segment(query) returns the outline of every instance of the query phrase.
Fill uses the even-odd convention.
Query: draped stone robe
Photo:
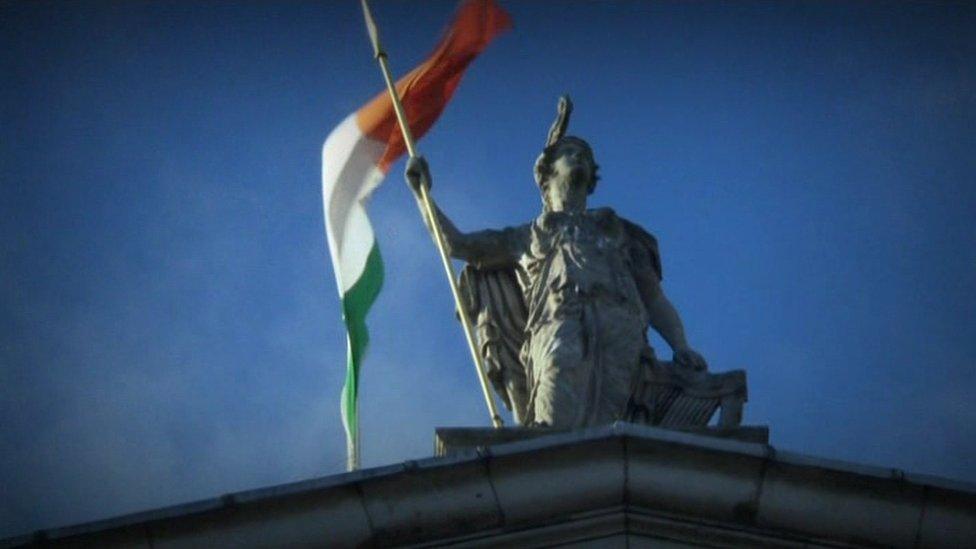
[[[477,321],[479,339],[493,383],[520,423],[558,428],[576,428],[626,419],[641,384],[643,372],[654,360],[646,339],[648,320],[644,299],[654,293],[647,285],[660,283],[661,271],[656,240],[638,226],[617,216],[610,208],[576,212],[545,212],[533,222],[522,226],[473,234],[474,246],[482,248],[480,256],[491,259],[482,265],[475,261],[462,275],[461,285],[470,311]]]

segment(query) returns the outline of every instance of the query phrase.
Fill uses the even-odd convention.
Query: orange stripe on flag
[[[460,7],[453,22],[429,58],[397,82],[396,87],[401,98],[408,122],[415,138],[419,140],[437,119],[454,93],[466,68],[498,34],[512,27],[511,17],[491,0],[469,0]],[[407,149],[388,93],[383,91],[357,112],[357,125],[366,136],[388,144],[377,165],[384,173]]]

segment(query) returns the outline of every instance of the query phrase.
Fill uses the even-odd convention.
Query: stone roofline
[[[4,540],[0,546],[28,545],[37,542],[69,546],[183,547],[196,546],[337,546],[426,544],[505,545],[515,546],[588,540],[616,533],[690,543],[706,538],[717,546],[742,545],[853,547],[976,547],[976,488],[973,484],[779,451],[769,445],[714,438],[625,423],[616,424],[461,452],[448,456],[407,462],[262,489]]]

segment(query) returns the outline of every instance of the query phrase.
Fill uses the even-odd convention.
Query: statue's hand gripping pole
[[[442,230],[427,185],[421,184],[419,190],[421,201],[421,216],[425,215],[429,220],[431,232],[444,268],[468,345],[477,373],[493,426],[497,428],[503,425],[493,397],[489,389],[489,383],[481,355],[478,349],[468,313],[462,302],[453,265],[447,253]],[[374,56],[380,65],[409,156],[414,157],[418,156],[413,138],[397,91],[388,66],[387,55],[380,43],[378,31],[366,0],[361,0],[368,31],[374,51]]]

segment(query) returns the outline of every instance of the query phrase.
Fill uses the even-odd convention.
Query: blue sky
[[[684,318],[690,341],[716,370],[747,369],[750,393],[745,422],[770,425],[772,445],[797,452],[976,481],[976,222],[976,11],[964,3],[676,2],[504,3],[516,25],[473,64],[443,117],[419,146],[432,165],[435,197],[463,230],[523,223],[540,212],[532,171],[560,94],[570,92],[577,107],[569,130],[590,140],[604,177],[590,204],[610,207],[656,234],[661,244],[666,290]],[[3,2],[0,6],[0,445],[0,537],[343,471],[345,447],[337,406],[345,360],[344,332],[323,230],[319,149],[330,129],[382,88],[356,2]],[[374,342],[362,378],[363,461],[369,467],[431,455],[433,427],[489,424],[437,258],[401,177],[402,161],[372,201],[371,212],[388,275],[370,322]],[[452,13],[454,3],[375,1],[373,8],[398,75],[423,59]]]

